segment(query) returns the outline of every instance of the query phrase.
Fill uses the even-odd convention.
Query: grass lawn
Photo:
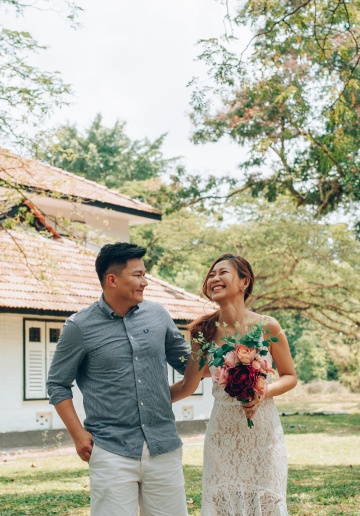
[[[288,452],[289,471],[288,494],[288,506],[290,515],[311,516],[360,515],[360,413],[337,415],[295,415],[282,417]],[[0,459],[0,516],[46,515],[84,516],[89,514],[89,480],[87,466],[79,460],[74,452],[60,451],[51,455],[41,452],[36,455],[17,456],[16,458]],[[184,466],[189,514],[199,516],[201,500],[201,480],[202,444],[185,444],[184,449]]]

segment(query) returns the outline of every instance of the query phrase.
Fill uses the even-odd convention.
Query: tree
[[[212,175],[205,177],[200,174],[189,174],[181,164],[171,168],[161,177],[153,179],[141,181],[128,181],[123,184],[121,188],[121,192],[135,198],[137,198],[143,202],[148,203],[159,209],[167,215],[178,212],[184,208],[188,208],[199,213],[216,214],[219,221],[220,215],[219,208],[221,207],[224,212],[223,204],[228,195],[229,189],[235,183],[234,179],[227,176],[220,177],[216,177]],[[220,216],[223,218],[224,213]]]
[[[58,72],[52,73],[46,72],[30,64],[31,55],[38,53],[46,48],[38,43],[28,32],[12,30],[5,27],[4,23],[6,8],[15,10],[21,16],[28,8],[35,8],[39,11],[52,8],[52,2],[48,0],[42,0],[38,2],[21,2],[17,0],[0,0],[0,8],[3,12],[0,27],[0,144],[4,146],[13,145],[23,145],[28,142],[28,128],[32,125],[39,124],[55,107],[65,103],[71,90],[70,86],[64,83]],[[73,2],[65,1],[59,3],[57,9],[62,11],[71,23],[75,22],[76,14],[79,9]]]
[[[331,331],[360,337],[360,317],[360,275],[359,270],[360,244],[346,226],[340,224],[316,223],[306,209],[296,209],[286,197],[279,198],[274,205],[268,205],[262,197],[255,201],[248,195],[242,194],[241,198],[234,201],[234,214],[239,222],[225,225],[208,214],[199,214],[185,209],[164,217],[163,222],[155,227],[137,226],[132,229],[132,240],[148,247],[147,268],[161,277],[198,293],[209,264],[222,252],[228,251],[245,256],[252,263],[256,276],[256,288],[249,302],[249,308],[264,313],[298,313]]]
[[[298,206],[307,205],[316,207],[319,216],[360,201],[359,149],[360,133],[360,22],[360,3],[355,0],[299,0],[285,1],[249,0],[229,19],[233,33],[222,39],[203,40],[204,50],[199,58],[207,63],[212,82],[207,90],[221,100],[221,108],[215,108],[205,93],[204,84],[193,96],[193,119],[196,126],[194,142],[218,141],[224,134],[249,149],[249,156],[241,164],[244,175],[238,186],[240,190],[247,187],[255,197],[261,190],[269,201],[273,201],[284,192],[289,192]],[[237,32],[245,25],[252,27],[254,35],[247,48],[239,53],[233,50]]]
[[[46,133],[32,145],[32,153],[34,157],[58,167],[82,176],[111,188],[121,187],[125,181],[139,181],[157,177],[164,173],[169,165],[176,161],[176,158],[168,159],[164,158],[161,148],[166,135],[161,136],[152,142],[147,137],[142,140],[131,140],[125,131],[126,122],[116,121],[113,127],[108,128],[103,125],[101,114],[97,114],[89,128],[82,134],[76,125],[64,125],[51,132]]]

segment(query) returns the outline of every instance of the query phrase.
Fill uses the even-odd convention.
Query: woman
[[[271,373],[267,378],[267,385],[263,396],[256,396],[244,405],[235,398],[230,396],[217,383],[213,381],[214,406],[207,429],[204,447],[202,516],[287,516],[286,499],[287,465],[284,437],[279,417],[273,398],[292,389],[297,383],[295,370],[286,337],[276,319],[262,316],[247,309],[244,303],[253,290],[254,276],[250,265],[244,258],[226,253],[214,261],[205,279],[202,292],[219,306],[219,311],[203,316],[190,325],[191,336],[196,339],[202,332],[207,342],[214,341],[220,346],[225,333],[229,335],[236,333],[244,334],[256,323],[262,322],[267,337],[277,337],[277,342],[271,342],[268,355],[264,357],[270,366],[274,360],[280,378],[271,384]],[[171,387],[172,401],[176,401],[192,394],[197,387],[201,378],[207,374],[199,370],[199,363],[196,359],[189,362],[183,379]],[[198,357],[199,345],[193,341],[193,356]],[[253,420],[255,426],[248,428],[247,418]],[[216,369],[211,366],[210,372],[213,376]]]

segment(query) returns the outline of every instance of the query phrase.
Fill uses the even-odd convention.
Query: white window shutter
[[[46,379],[47,381],[48,373],[56,348],[58,338],[61,333],[63,326],[64,322],[47,322],[46,325]]]
[[[25,399],[43,399],[46,397],[45,386],[45,351],[46,347],[45,340],[45,322],[27,320],[25,323]]]

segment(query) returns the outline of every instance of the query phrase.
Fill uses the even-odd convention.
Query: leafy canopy
[[[40,13],[45,10],[53,9],[68,19],[71,23],[75,23],[76,15],[80,8],[70,1],[59,1],[54,9],[52,0],[46,0],[23,2],[16,0],[0,0],[0,13],[1,17],[0,28],[0,146],[23,145],[29,141],[29,127],[42,122],[57,106],[67,103],[71,89],[69,85],[64,83],[58,72],[46,72],[31,64],[31,57],[47,48],[35,40],[29,32],[13,30],[6,27],[6,12],[15,11],[19,17],[24,14],[28,8],[34,8]]]
[[[193,94],[193,119],[196,126],[194,142],[216,141],[226,134],[249,150],[248,157],[240,164],[243,172],[238,188],[249,188],[254,196],[263,191],[267,200],[273,201],[284,192],[289,192],[298,205],[314,205],[320,215],[336,210],[340,206],[347,206],[360,201],[359,147],[360,135],[360,2],[356,0],[296,0],[288,1],[248,0],[230,18],[232,34],[222,39],[203,40],[203,51],[200,58],[207,63],[211,82],[207,92],[221,100],[221,108],[214,108],[203,86]],[[253,30],[254,35],[246,49],[237,50],[236,43],[237,36],[245,25]]]
[[[125,132],[126,122],[116,121],[113,127],[109,128],[103,125],[102,114],[97,114],[90,127],[82,133],[75,125],[66,124],[50,132],[45,133],[32,144],[32,153],[34,157],[58,167],[82,176],[111,188],[121,187],[127,181],[140,181],[155,178],[164,173],[167,168],[175,159],[165,159],[161,149],[165,136],[164,134],[152,142],[147,137],[142,140],[132,140]]]
[[[256,312],[274,314],[297,313],[316,322],[328,330],[350,335],[359,335],[360,320],[359,285],[360,244],[345,224],[317,223],[304,207],[296,209],[287,197],[279,197],[275,203],[269,205],[262,196],[255,200],[248,194],[243,193],[234,203],[234,222],[224,225],[208,213],[201,214],[185,209],[164,217],[161,224],[138,226],[131,229],[131,240],[147,247],[146,264],[148,271],[193,292],[198,294],[210,263],[226,250],[244,256],[252,263],[256,279],[256,286],[247,306]]]

